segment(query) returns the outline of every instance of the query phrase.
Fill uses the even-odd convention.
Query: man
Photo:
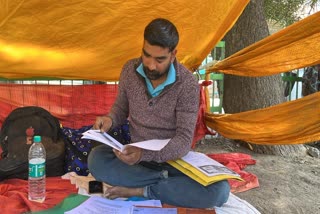
[[[111,128],[123,123],[128,119],[130,127],[131,141],[136,142],[153,139],[171,139],[167,145],[160,151],[152,151],[126,145],[123,152],[116,151],[107,146],[99,146],[92,150],[88,159],[89,170],[96,179],[114,186],[106,190],[105,196],[109,198],[139,196],[147,198],[160,200],[164,203],[177,206],[201,208],[210,208],[216,206],[220,206],[227,201],[230,189],[228,181],[222,181],[206,187],[203,186],[169,165],[166,161],[180,158],[188,153],[191,147],[199,106],[199,86],[192,73],[176,60],[177,47],[179,36],[176,28],[169,20],[159,18],[150,22],[146,27],[144,33],[144,40],[141,57],[127,62],[124,66],[120,76],[118,96],[108,116],[97,117],[94,128],[103,131],[107,131]]]
[[[302,91],[302,95],[305,96],[315,93],[319,91],[320,91],[320,64],[316,64],[318,65],[311,66],[306,69],[303,75]]]
[[[316,64],[318,65],[311,66],[306,69],[302,77],[303,78],[302,85],[302,95],[305,96],[315,93],[320,91],[320,64]],[[308,144],[314,147],[319,148],[320,148],[320,141],[316,141],[314,142],[309,142]],[[311,154],[311,156],[316,156],[316,154]]]

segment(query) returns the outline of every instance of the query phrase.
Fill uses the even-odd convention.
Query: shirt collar
[[[176,71],[174,67],[173,63],[171,63],[167,77],[167,79],[161,84],[155,88],[153,88],[153,87],[150,80],[147,77],[143,69],[143,64],[141,63],[137,68],[136,70],[139,74],[145,78],[146,83],[148,90],[148,91],[152,96],[153,97],[158,96],[166,86],[171,84],[175,82],[176,80]]]

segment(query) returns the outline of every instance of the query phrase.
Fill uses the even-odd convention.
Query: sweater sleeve
[[[155,152],[157,151],[143,150],[141,161],[148,161],[163,162],[180,158],[185,155],[190,151],[192,142],[197,119],[199,107],[199,94],[200,92],[199,85],[196,80],[188,81],[188,83],[183,83],[185,84],[179,95],[179,99],[177,100],[176,113],[176,133],[174,137],[170,141],[161,151]]]
[[[115,101],[110,111],[108,117],[109,115],[112,119],[113,124],[111,128],[114,128],[124,123],[128,116],[129,111],[129,107],[126,90],[126,81],[128,80],[127,76],[130,69],[130,67],[132,67],[130,63],[126,63],[124,66],[120,75],[119,83],[118,88],[118,93]]]

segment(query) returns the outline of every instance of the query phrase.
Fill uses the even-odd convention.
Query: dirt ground
[[[247,201],[263,214],[315,214],[320,213],[320,158],[315,158],[307,155],[304,157],[283,157],[271,155],[257,154],[248,149],[238,145],[232,141],[221,137],[206,139],[197,145],[195,150],[200,152],[207,153],[239,152],[251,155],[252,158],[256,160],[256,164],[254,165],[248,166],[243,170],[257,175],[259,181],[260,187],[256,188],[240,193],[234,193],[240,198]]]

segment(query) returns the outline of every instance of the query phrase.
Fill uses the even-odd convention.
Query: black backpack
[[[27,134],[40,135],[42,138],[42,142],[46,150],[46,177],[55,176],[60,176],[64,174],[64,160],[65,148],[63,140],[61,136],[60,128],[60,124],[57,118],[55,117],[49,112],[43,108],[35,106],[29,106],[25,107],[21,107],[14,110],[8,115],[4,121],[0,131],[0,144],[3,150],[0,161],[0,180],[11,178],[28,179],[28,152],[32,142],[32,136],[27,138]]]

